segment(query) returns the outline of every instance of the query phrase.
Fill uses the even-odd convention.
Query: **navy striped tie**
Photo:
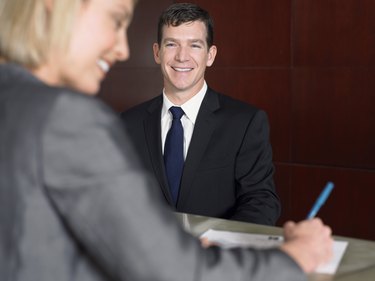
[[[176,107],[172,106],[169,110],[173,116],[172,124],[170,129],[167,134],[165,143],[164,152],[164,160],[166,172],[167,177],[171,194],[175,204],[177,203],[177,201],[180,185],[184,163],[183,148],[183,129],[180,118],[184,115],[184,111],[180,107]]]

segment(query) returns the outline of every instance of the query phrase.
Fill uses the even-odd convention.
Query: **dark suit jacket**
[[[275,224],[280,212],[280,206],[272,178],[274,170],[272,162],[272,150],[269,141],[269,128],[266,114],[252,106],[224,95],[219,94],[208,88],[197,117],[192,138],[185,162],[177,205],[174,205],[169,189],[165,173],[161,145],[161,121],[162,95],[122,113],[122,118],[132,140],[146,168],[156,176],[166,201],[178,211],[195,214],[271,225]]]
[[[278,280],[282,281],[305,280],[305,276],[294,262],[282,252],[276,249],[262,252],[251,250],[220,251],[216,248],[202,249],[199,242],[183,231],[172,214],[155,197],[151,188],[152,182],[140,168],[124,133],[121,122],[113,111],[97,99],[64,89],[48,87],[34,78],[24,69],[16,66],[0,64],[0,281],[43,281],[164,280],[216,280]]]

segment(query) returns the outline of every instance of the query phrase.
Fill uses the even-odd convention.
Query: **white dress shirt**
[[[181,118],[181,122],[183,127],[184,133],[184,160],[186,157],[192,136],[197,116],[202,102],[204,97],[207,90],[207,85],[205,81],[202,89],[194,96],[186,102],[180,106],[183,110],[185,114]],[[169,110],[170,106],[179,106],[173,104],[166,96],[163,89],[163,105],[161,115],[161,129],[162,147],[162,151],[164,155],[164,147],[167,134],[170,128],[173,117]]]

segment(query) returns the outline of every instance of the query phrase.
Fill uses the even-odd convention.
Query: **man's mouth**
[[[97,65],[101,68],[104,73],[107,73],[109,71],[110,67],[110,66],[105,60],[101,59],[100,58],[97,62]]]
[[[193,68],[186,68],[172,67],[175,71],[180,72],[188,72],[193,70]]]

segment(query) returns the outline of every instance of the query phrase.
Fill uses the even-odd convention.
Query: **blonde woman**
[[[253,280],[305,280],[305,275],[330,256],[331,240],[330,229],[317,219],[296,224],[290,223],[285,228],[287,242],[279,248],[266,251],[244,250],[220,251],[216,247],[202,248],[199,240],[193,238],[182,230],[171,213],[151,193],[153,183],[139,167],[120,122],[110,108],[94,97],[107,72],[116,61],[128,59],[129,54],[126,31],[131,20],[135,1],[131,0],[0,0],[0,246],[0,276],[2,281],[29,280],[35,281],[86,280]]]

